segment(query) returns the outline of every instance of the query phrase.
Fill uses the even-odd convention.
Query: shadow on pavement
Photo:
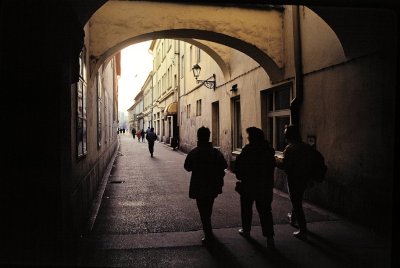
[[[347,267],[374,267],[366,261],[361,260],[355,256],[349,251],[347,251],[339,246],[338,244],[334,243],[323,237],[312,232],[308,231],[308,239],[303,241],[305,242],[331,259],[340,264]]]
[[[229,250],[225,245],[218,240],[216,237],[212,244],[206,245],[205,246],[210,253],[217,262],[220,268],[221,267],[227,267],[238,268],[242,267],[240,263],[234,253]]]
[[[257,250],[261,253],[263,257],[264,257],[270,262],[277,267],[298,267],[298,264],[295,263],[288,259],[283,255],[280,253],[278,249],[270,249],[266,248],[266,245],[264,245],[258,242],[258,241],[251,237],[245,237],[246,241],[247,241]]]

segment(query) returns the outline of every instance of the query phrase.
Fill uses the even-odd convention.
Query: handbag
[[[237,181],[236,183],[235,190],[237,192],[240,194],[242,193],[243,188],[242,183],[241,181]]]

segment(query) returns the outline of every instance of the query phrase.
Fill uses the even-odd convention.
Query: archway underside
[[[229,76],[229,65],[223,51],[225,46],[241,51],[256,61],[266,70],[272,82],[282,81],[282,49],[283,45],[282,34],[282,10],[271,8],[261,10],[257,9],[246,9],[235,7],[221,7],[198,5],[182,5],[171,3],[164,3],[120,1],[109,1],[91,17],[90,30],[90,56],[93,61],[92,72],[111,56],[122,49],[132,44],[161,38],[180,39],[200,47],[216,61],[225,76]]]

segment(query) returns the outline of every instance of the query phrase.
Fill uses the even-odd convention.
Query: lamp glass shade
[[[197,64],[195,64],[192,68],[193,74],[196,79],[198,78],[201,70],[201,67]]]

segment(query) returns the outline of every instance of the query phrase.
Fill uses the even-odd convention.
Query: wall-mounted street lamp
[[[201,67],[197,64],[195,64],[192,68],[193,74],[198,84],[199,83],[204,84],[207,88],[215,90],[216,86],[216,75],[214,74],[210,77],[205,80],[198,80],[199,75],[201,70]],[[212,79],[214,80],[209,80]]]

